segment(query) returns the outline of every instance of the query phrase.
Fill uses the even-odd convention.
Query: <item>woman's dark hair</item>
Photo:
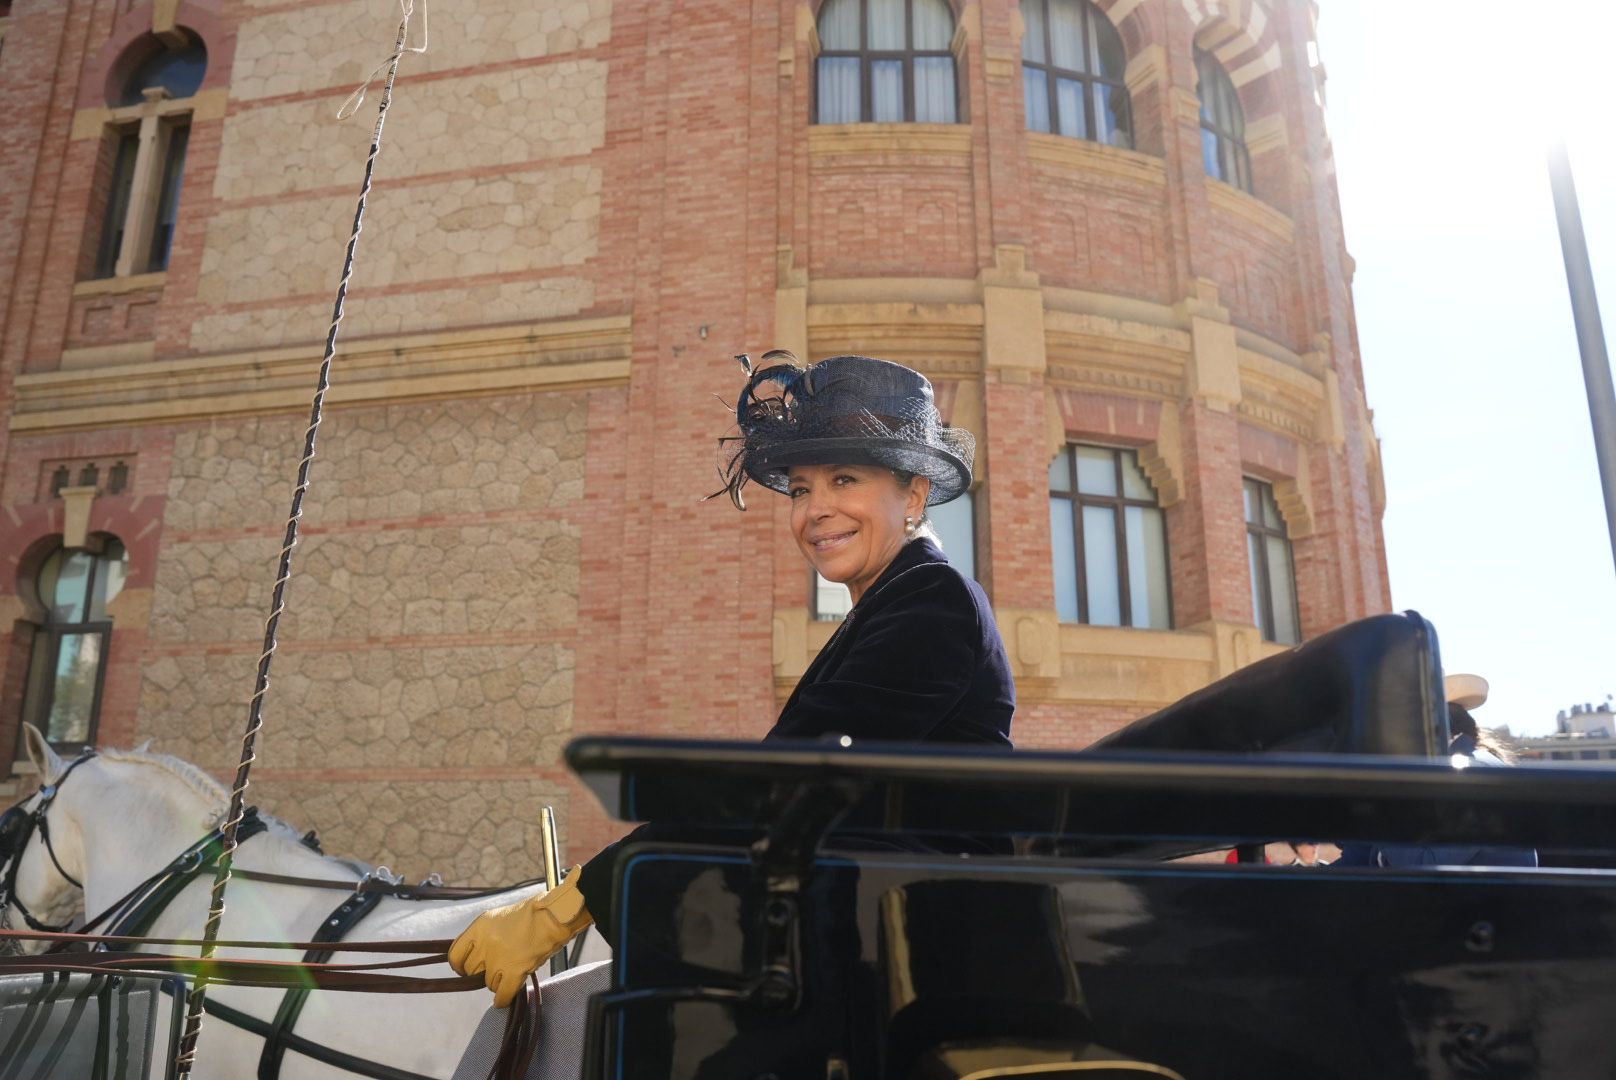
[[[1506,762],[1513,762],[1514,756],[1512,750],[1488,730],[1480,727],[1468,709],[1455,703],[1448,703],[1448,712],[1450,737],[1469,736],[1473,739],[1477,748],[1488,752]]]

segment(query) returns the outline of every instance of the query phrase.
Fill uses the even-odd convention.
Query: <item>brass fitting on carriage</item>
[[[582,869],[574,865],[560,885],[534,898],[484,912],[456,939],[447,954],[450,965],[461,975],[484,975],[486,985],[495,995],[494,1007],[508,1007],[521,990],[528,975],[535,971],[551,956],[594,922],[577,884]]]

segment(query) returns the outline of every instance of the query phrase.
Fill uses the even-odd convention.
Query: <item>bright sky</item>
[[[1567,135],[1608,341],[1616,329],[1616,125],[1612,125],[1609,44],[1616,36],[1616,6],[1592,0],[1321,0],[1319,36],[1348,247],[1356,260],[1355,299],[1368,396],[1384,451],[1388,500],[1384,525],[1395,606],[1417,609],[1438,627],[1445,670],[1481,673],[1493,691],[1477,720],[1532,734],[1551,732],[1557,710],[1616,694],[1616,580],[1545,158],[1557,126]]]

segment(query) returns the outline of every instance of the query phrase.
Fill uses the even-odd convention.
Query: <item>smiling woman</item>
[[[1008,661],[987,597],[978,584],[949,564],[926,521],[927,510],[969,490],[975,441],[968,432],[943,427],[926,377],[901,365],[861,356],[837,356],[806,367],[778,351],[764,356],[769,365],[749,373],[735,410],[739,434],[722,440],[727,495],[744,511],[743,488],[750,482],[791,497],[791,532],[806,560],[825,578],[848,586],[855,605],[801,679],[766,738],[987,744],[1008,749],[1016,695]],[[463,974],[483,974],[501,1006],[513,999],[527,974],[593,921],[612,938],[613,868],[623,846],[668,832],[652,823],[602,852],[545,896],[480,916],[455,943],[449,959]]]

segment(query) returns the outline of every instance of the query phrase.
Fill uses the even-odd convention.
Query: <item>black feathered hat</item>
[[[922,374],[899,364],[857,355],[834,356],[805,368],[789,352],[775,351],[764,355],[764,365],[753,370],[749,357],[739,357],[749,376],[735,407],[738,435],[721,440],[720,472],[735,506],[745,509],[741,491],[748,479],[780,493],[788,491],[787,470],[794,465],[868,464],[928,477],[932,483],[927,505],[946,503],[964,493],[971,484],[975,439],[968,430],[943,427],[936,408],[932,386]]]

